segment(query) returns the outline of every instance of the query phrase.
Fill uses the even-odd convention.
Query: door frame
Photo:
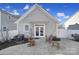
[[[37,24],[34,24],[34,37],[45,37],[45,24],[41,24],[38,26],[35,25]],[[44,35],[42,36],[36,36],[36,27],[37,27],[43,27],[44,31]]]

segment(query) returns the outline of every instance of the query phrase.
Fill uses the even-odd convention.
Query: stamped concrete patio
[[[79,54],[79,42],[76,42],[71,40],[65,39],[61,39],[61,43],[60,41],[61,44],[61,48],[59,49],[55,48],[57,47],[53,47],[50,45],[52,44],[46,43],[44,39],[38,39],[40,40],[36,40],[36,46],[31,47],[27,47],[27,43],[25,44],[13,46],[2,50],[0,52],[1,55],[75,55]]]

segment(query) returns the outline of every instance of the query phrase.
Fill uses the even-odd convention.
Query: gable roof
[[[18,18],[22,17],[19,15],[12,15],[11,13],[4,10],[0,9],[0,12],[10,15],[14,17]]]
[[[56,22],[59,23],[59,21],[57,20],[51,15],[41,7],[37,4],[35,4],[32,8],[21,17],[14,23],[17,23],[23,19],[25,17],[26,17],[33,11],[37,8],[38,8],[45,14]]]
[[[79,23],[79,9],[76,13],[75,11],[75,15],[74,13],[70,18],[69,16],[69,19],[64,22],[64,25],[67,26],[70,24],[72,25],[76,23]]]

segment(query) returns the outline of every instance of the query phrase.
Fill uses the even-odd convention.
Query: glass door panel
[[[44,27],[40,27],[40,36],[44,36]]]
[[[45,32],[43,31],[45,31],[44,26],[35,26],[34,31],[35,37],[44,37],[45,36]]]
[[[39,36],[39,27],[36,27],[36,36]]]

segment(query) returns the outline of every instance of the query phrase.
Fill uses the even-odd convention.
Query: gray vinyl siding
[[[0,32],[1,30],[1,11],[0,13]]]
[[[18,24],[18,29],[19,33],[20,33],[26,34],[28,32],[24,32],[23,28],[24,24],[30,24],[30,26],[33,33],[34,31],[34,24],[45,24],[45,35],[49,35],[48,36],[52,34],[55,35],[56,35],[57,24],[54,20],[54,19],[49,18],[48,16],[43,13],[37,8],[37,9],[32,12],[26,17],[21,20]]]
[[[79,24],[75,24],[73,25],[69,25],[68,29],[73,30],[79,30]]]
[[[2,27],[6,27],[5,26],[9,29],[7,30],[16,30],[17,29],[17,25],[13,23],[17,20],[18,20],[18,18],[11,15],[7,13],[1,12],[1,23]]]

